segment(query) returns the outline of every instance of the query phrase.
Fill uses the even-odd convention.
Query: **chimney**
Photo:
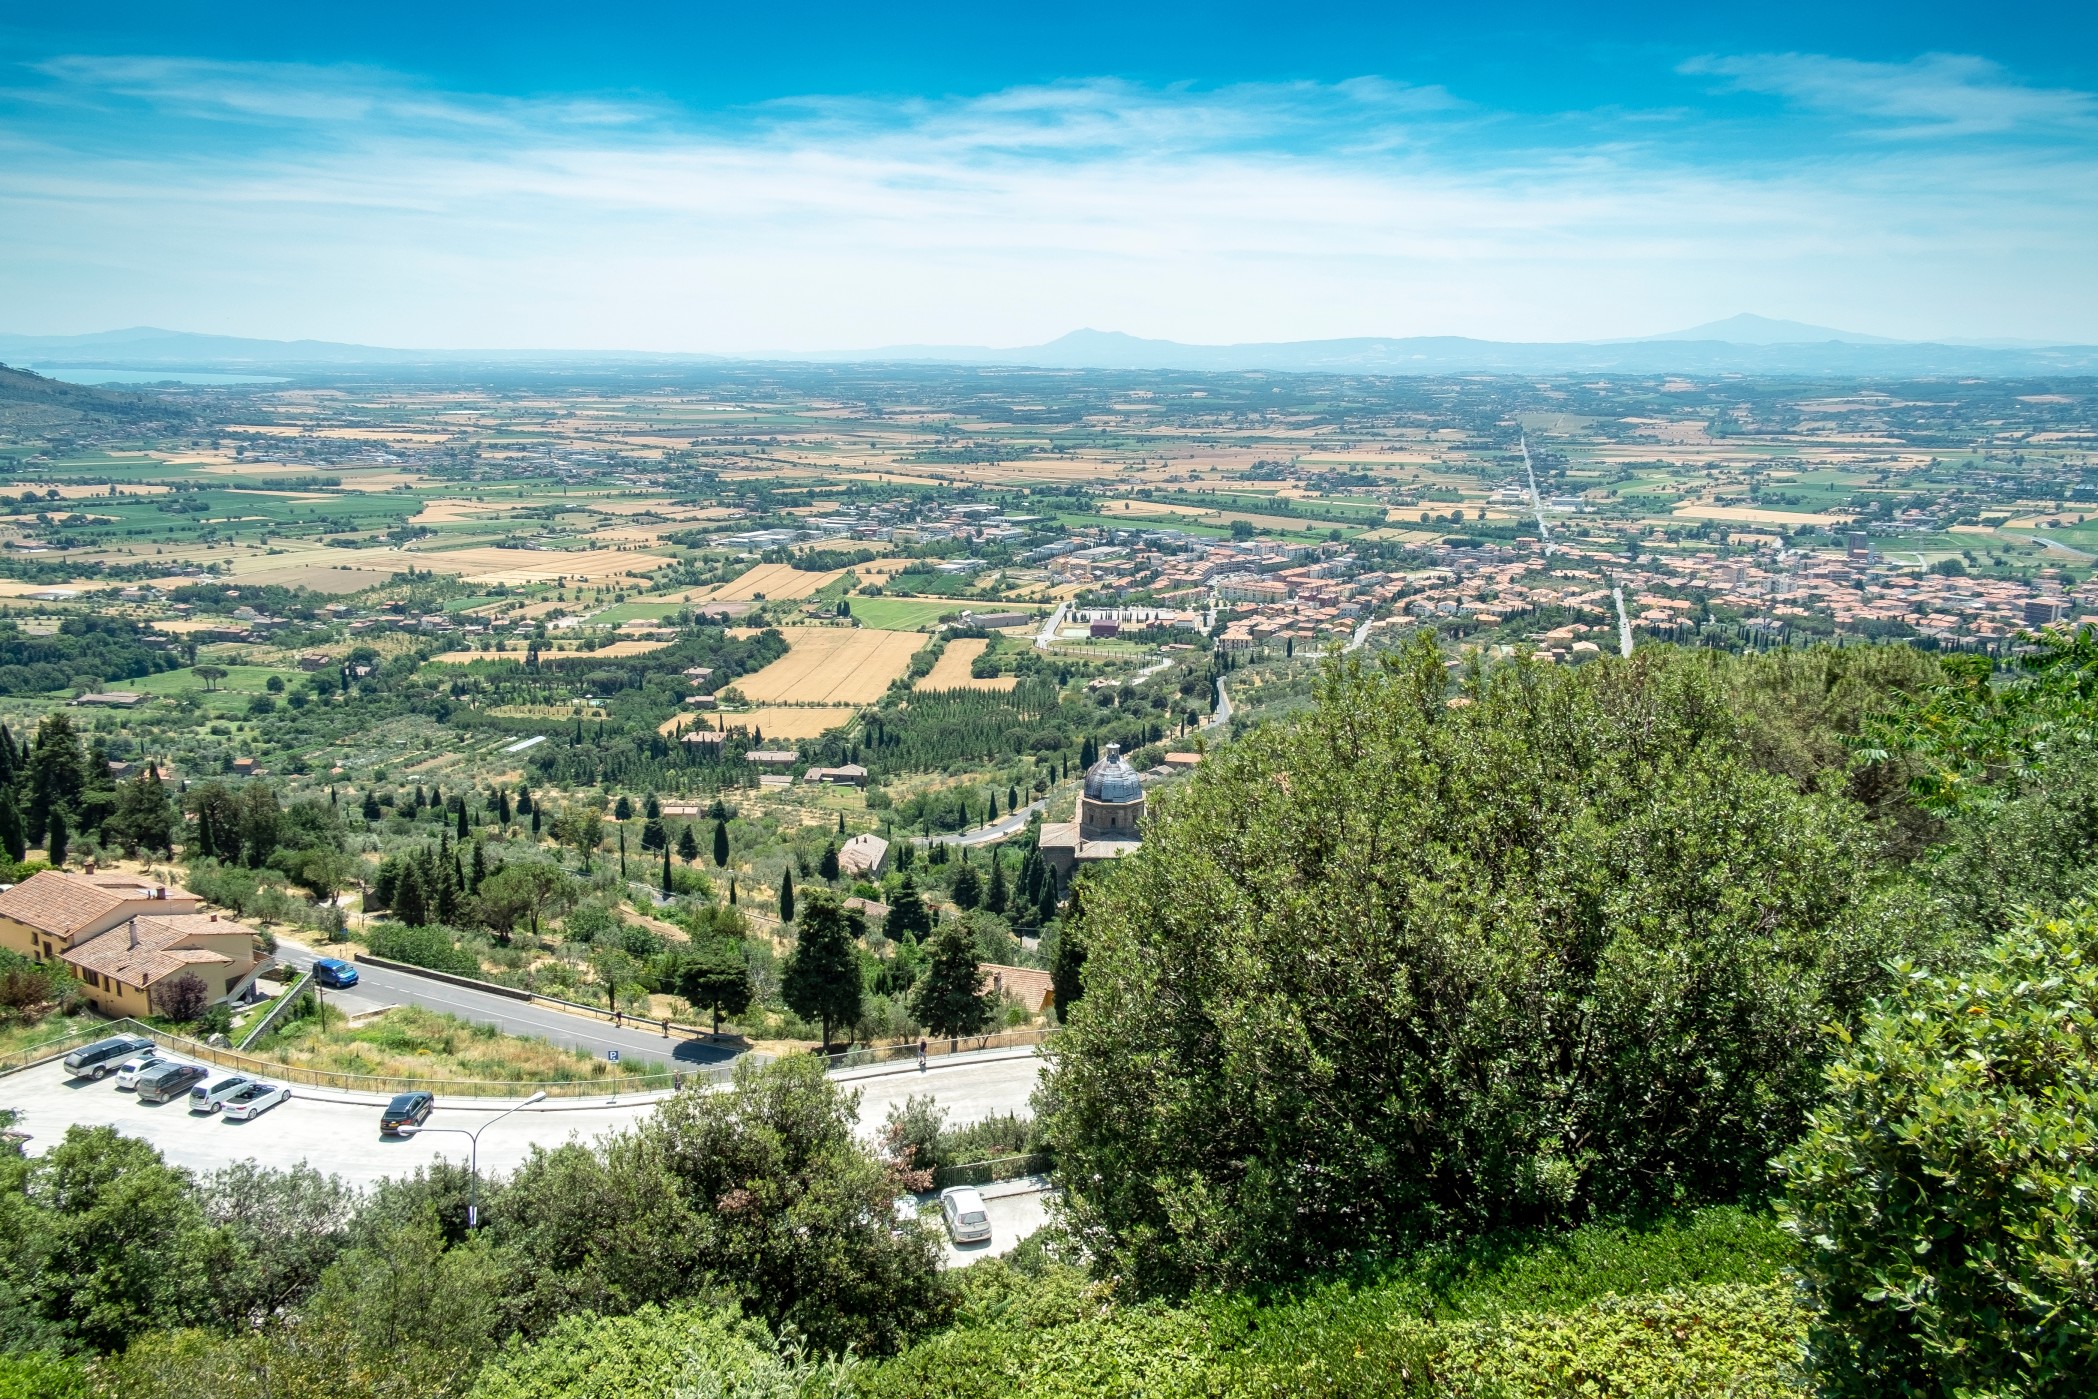
[[[84,872],[88,875],[93,876],[97,871],[97,864],[95,858],[88,858],[84,863]]]
[[[138,946],[138,937],[137,918],[133,917],[128,923],[129,939],[129,947],[135,950]]]
[[[219,921],[219,916],[216,912],[209,915],[210,921],[215,922]]]

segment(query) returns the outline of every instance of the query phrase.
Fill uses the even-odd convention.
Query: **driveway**
[[[383,1006],[410,1004],[450,1014],[471,1023],[494,1025],[507,1034],[538,1038],[603,1059],[616,1049],[623,1063],[645,1062],[677,1067],[724,1064],[741,1052],[728,1046],[662,1035],[660,1031],[619,1027],[590,1017],[360,962],[358,987],[345,993],[321,992],[331,1002],[338,994],[347,997],[353,1012]],[[288,939],[280,939],[277,958],[303,968],[322,954]]]

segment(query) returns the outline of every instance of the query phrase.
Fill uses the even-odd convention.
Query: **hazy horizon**
[[[606,17],[528,6],[427,15],[398,6],[360,7],[354,23],[239,6],[199,17],[127,3],[12,20],[0,35],[0,300],[11,335],[67,335],[130,327],[380,346],[775,356],[921,345],[1035,346],[1083,326],[1196,345],[1444,335],[1517,342],[1591,342],[1663,334],[1745,312],[1899,340],[2098,343],[2098,19],[2072,6],[2002,18],[1920,6],[1891,17],[1785,6],[1747,16],[1516,6],[1482,17],[1326,6],[1277,20],[1245,6],[1069,11],[1050,21],[923,5],[881,21],[839,6],[773,16],[653,9]]]

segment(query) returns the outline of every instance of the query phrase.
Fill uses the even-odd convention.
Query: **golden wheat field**
[[[733,683],[748,698],[759,703],[780,701],[853,705],[870,703],[879,698],[891,682],[906,673],[911,656],[929,639],[922,634],[847,627],[787,627],[779,629],[791,648],[786,656]]]
[[[1018,684],[1018,677],[1006,676],[978,679],[971,674],[971,665],[989,644],[987,637],[958,638],[949,642],[930,672],[917,682],[916,689],[931,691],[960,689],[1011,690]]]

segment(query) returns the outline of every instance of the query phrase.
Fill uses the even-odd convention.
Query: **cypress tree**
[[[673,894],[673,882],[671,853],[667,842],[663,849],[662,890],[666,896]]]
[[[736,906],[738,901],[737,883],[735,876],[730,876],[728,895],[728,904],[732,907]]]
[[[464,801],[462,798],[456,814],[456,837],[463,842],[468,836],[468,819]]]
[[[700,850],[689,823],[682,827],[677,845],[678,856],[689,864],[695,862],[699,858]]]
[[[964,864],[953,883],[951,894],[956,906],[964,910],[973,910],[982,902],[983,886],[981,878],[971,865]]]
[[[487,873],[485,859],[485,841],[476,840],[473,844],[471,860],[468,872],[467,892],[476,892]]]
[[[779,917],[784,922],[791,922],[794,918],[795,895],[791,868],[784,871],[778,895]]]
[[[712,844],[712,859],[717,868],[726,867],[730,852],[730,843],[725,820],[717,820],[714,828]]]
[[[511,805],[507,793],[499,790],[496,795],[496,812],[500,824],[506,826],[510,823],[512,815]]]
[[[984,908],[995,914],[1005,914],[1008,902],[1008,887],[1002,864],[994,849],[991,875],[984,899]]]
[[[64,866],[69,840],[69,834],[63,808],[54,806],[49,813],[47,820],[47,853],[49,861],[53,866]]]
[[[13,792],[0,785],[0,847],[11,861],[19,863],[26,857],[26,844],[21,817]]]
[[[819,864],[819,872],[826,881],[834,881],[839,877],[840,869],[837,843],[834,841],[828,844]]]

